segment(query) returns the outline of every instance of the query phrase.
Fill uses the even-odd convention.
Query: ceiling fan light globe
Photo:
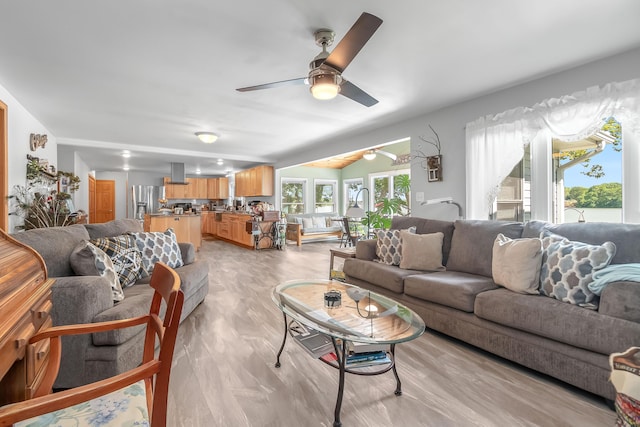
[[[311,92],[314,98],[321,100],[329,100],[334,98],[338,95],[339,91],[339,86],[334,84],[327,84],[323,83],[321,84],[316,84],[311,87]]]
[[[367,160],[372,160],[376,158],[376,152],[373,150],[368,150],[363,154],[363,158]]]

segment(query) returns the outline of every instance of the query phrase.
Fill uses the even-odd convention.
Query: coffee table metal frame
[[[347,330],[340,328],[333,329],[320,322],[314,316],[285,303],[279,291],[289,286],[320,285],[327,286],[327,289],[336,289],[344,290],[359,287],[332,280],[293,280],[275,287],[272,298],[283,312],[284,326],[284,333],[282,342],[277,354],[275,368],[281,368],[280,357],[284,349],[287,339],[287,335],[298,332],[300,324],[313,328],[327,335],[331,338],[337,361],[330,361],[320,358],[322,362],[337,369],[339,373],[339,384],[337,398],[334,413],[334,427],[342,426],[340,418],[341,407],[343,398],[345,377],[347,373],[365,376],[379,375],[392,370],[396,381],[396,388],[394,393],[397,397],[402,394],[401,382],[396,368],[395,345],[418,337],[425,331],[425,325],[421,318],[414,312],[387,297],[366,290],[369,302],[383,299],[387,305],[391,302],[402,308],[405,313],[410,313],[411,323],[406,326],[412,328],[411,334],[402,336],[401,338],[364,336],[360,337],[354,336]],[[349,341],[356,342],[389,344],[389,363],[374,366],[346,367]],[[354,303],[344,294],[342,304]],[[373,324],[373,317],[370,322]]]

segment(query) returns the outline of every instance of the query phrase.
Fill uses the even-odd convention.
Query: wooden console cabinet
[[[51,294],[52,279],[47,278],[46,266],[40,255],[31,248],[9,237],[4,231],[0,229],[0,405],[26,400],[32,398],[40,385],[44,376],[46,363],[49,357],[49,340],[43,340],[34,344],[29,344],[30,338],[43,329],[52,325],[50,313],[52,307]]]

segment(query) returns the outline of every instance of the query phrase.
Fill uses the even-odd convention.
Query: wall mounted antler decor
[[[441,143],[438,135],[431,125],[428,126],[435,136],[435,139],[430,139],[424,136],[418,136],[423,141],[434,146],[437,150],[438,155],[428,156],[423,152],[421,144],[417,145],[419,149],[413,158],[420,159],[422,167],[426,170],[428,182],[443,181],[442,166]]]

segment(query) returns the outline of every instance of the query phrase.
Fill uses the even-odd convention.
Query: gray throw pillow
[[[426,234],[417,234],[411,233],[406,230],[402,230],[400,234],[402,242],[402,255],[399,267],[403,269],[411,269],[427,271],[444,271],[445,267],[442,264],[443,254],[442,250],[443,244],[444,234],[441,232]]]
[[[111,286],[113,301],[123,301],[124,296],[118,275],[110,258],[106,253],[88,241],[83,241],[75,247],[70,256],[70,264],[76,275],[83,276],[99,276],[105,278]]]

